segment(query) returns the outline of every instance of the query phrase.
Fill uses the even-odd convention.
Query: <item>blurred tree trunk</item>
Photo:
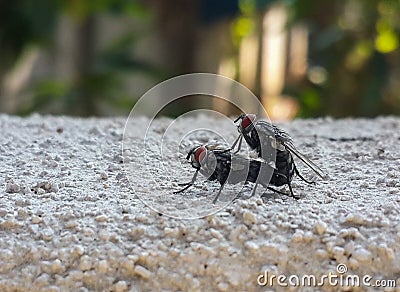
[[[81,115],[87,116],[96,114],[95,110],[96,108],[95,101],[96,97],[91,95],[91,90],[87,87],[91,86],[88,83],[90,80],[89,76],[94,63],[96,42],[95,36],[96,34],[96,15],[90,14],[78,23],[78,26],[76,30],[76,41],[75,46],[76,50],[75,57],[75,70],[73,80],[78,84],[77,89],[76,104],[70,104],[71,112]]]
[[[150,2],[154,8],[156,17],[155,22],[157,32],[161,40],[161,48],[160,50],[163,58],[172,71],[182,73],[191,73],[195,71],[195,56],[197,37],[197,29],[199,21],[198,11],[199,3],[198,1],[186,0],[173,0],[169,1],[161,0],[154,0]]]
[[[6,73],[6,69],[5,71],[4,66],[0,61],[0,112],[7,112],[6,97],[4,91],[4,77]]]
[[[161,65],[165,68],[170,76],[174,76],[178,74],[185,74],[197,72],[196,67],[196,59],[198,36],[199,16],[198,12],[199,8],[199,0],[173,0],[169,1],[161,0],[149,0],[146,4],[152,6],[155,13],[155,28],[160,44],[159,50]],[[183,98],[169,105],[162,113],[166,115],[178,116],[178,115],[196,107],[197,98]]]

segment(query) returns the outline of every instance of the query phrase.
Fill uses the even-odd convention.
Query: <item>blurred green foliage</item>
[[[26,48],[33,45],[51,47],[54,41],[57,24],[62,15],[68,15],[78,28],[78,36],[81,42],[78,54],[77,61],[71,58],[71,62],[76,62],[77,75],[70,80],[59,80],[51,77],[37,82],[30,89],[33,101],[23,104],[17,112],[24,115],[36,111],[70,114],[75,115],[96,115],[100,113],[99,106],[126,109],[133,106],[134,101],[128,93],[122,90],[124,74],[139,73],[160,80],[165,77],[165,73],[160,69],[132,57],[132,51],[140,35],[132,31],[112,41],[106,48],[99,52],[93,46],[95,30],[94,16],[99,15],[104,15],[132,17],[151,20],[151,13],[137,0],[102,0],[98,1],[62,0],[45,0],[38,3],[31,0],[22,0],[18,1],[2,1],[0,12],[0,85],[5,73],[14,66]]]
[[[232,43],[238,47],[243,37],[257,32],[257,26],[270,5],[281,3],[287,8],[289,18],[288,27],[301,23],[307,26],[309,31],[308,69],[306,77],[294,84],[287,84],[283,93],[296,98],[300,106],[299,116],[308,117],[325,115],[342,116],[374,116],[380,114],[400,114],[400,96],[397,89],[400,84],[400,57],[399,53],[400,13],[400,0],[368,0],[329,1],[307,0],[248,0],[220,1],[215,7],[210,0],[192,1],[201,8],[200,20],[214,22],[229,17],[232,29]],[[64,0],[43,0],[39,3],[32,0],[1,1],[0,18],[0,86],[6,73],[15,66],[24,50],[32,45],[50,48],[54,42],[57,25],[61,15],[68,15],[76,24],[81,34],[81,56],[76,60],[77,76],[69,80],[60,80],[50,77],[45,80],[39,80],[29,90],[33,97],[32,101],[19,108],[19,113],[27,114],[33,111],[51,111],[52,104],[58,104],[59,110],[53,113],[84,115],[102,114],[100,107],[121,108],[127,110],[134,104],[134,99],[123,87],[127,74],[137,73],[158,82],[183,72],[170,72],[167,68],[144,62],[133,57],[132,50],[136,47],[141,36],[137,31],[131,30],[121,37],[117,37],[105,48],[100,51],[93,47],[93,33],[96,28],[95,22],[98,15],[107,15],[137,18],[144,20],[156,30],[158,25],[154,19],[160,11],[153,8],[162,2],[150,1],[151,5],[144,5],[146,1],[134,0],[102,0],[98,1]],[[169,1],[172,10],[179,9],[180,1]],[[198,20],[197,25],[205,25]]]
[[[91,23],[96,15],[107,14],[114,16],[126,16],[140,18],[150,18],[150,12],[137,1],[130,0],[70,1],[64,0],[61,5],[63,12],[69,15],[83,27],[82,34],[83,42],[87,42],[82,49],[84,53],[78,66],[79,74],[72,82],[49,80],[38,83],[34,90],[34,97],[32,105],[24,110],[23,113],[29,113],[53,102],[61,102],[63,111],[69,114],[78,115],[97,115],[101,113],[99,107],[128,109],[133,106],[134,101],[127,91],[122,90],[124,74],[140,73],[160,80],[164,75],[161,70],[147,63],[135,59],[132,55],[132,50],[135,46],[139,36],[135,33],[130,31],[122,36],[114,40],[102,52],[97,52],[90,42],[94,41],[90,36],[96,33],[95,24]]]
[[[41,5],[37,5],[37,2],[29,0],[7,1],[0,1],[0,76],[12,67],[26,46],[35,43],[48,43],[51,39],[55,28],[60,7],[60,1],[56,0],[45,0],[41,1]]]
[[[123,90],[124,76],[127,74],[137,73],[148,76],[157,80],[162,80],[166,74],[161,70],[154,66],[144,62],[139,61],[132,57],[131,48],[135,45],[136,37],[129,35],[115,41],[109,47],[99,54],[95,56],[94,60],[83,70],[79,76],[71,82],[67,82],[62,80],[45,80],[37,83],[33,89],[34,96],[32,104],[22,110],[20,114],[28,114],[33,111],[51,106],[54,103],[58,103],[63,112],[68,114],[84,116],[101,114],[100,106],[117,109],[124,109],[125,111],[133,106],[135,101],[127,91]]]
[[[397,91],[400,81],[399,71],[400,67],[399,43],[400,27],[400,0],[376,0],[366,1],[362,0],[336,1],[301,0],[285,0],[281,1],[267,0],[240,0],[239,5],[242,14],[234,21],[232,27],[235,44],[239,45],[243,37],[256,33],[258,20],[260,23],[260,15],[270,6],[278,3],[286,7],[289,15],[288,28],[298,24],[306,25],[309,31],[308,66],[307,76],[300,82],[293,84],[286,84],[283,94],[295,97],[300,105],[298,116],[307,117],[329,115],[338,117],[345,116],[375,116],[381,114],[400,114],[400,95]]]
[[[400,97],[395,86],[399,80],[397,75],[400,65],[399,60],[400,4],[399,0],[373,0],[369,1],[357,0],[341,1],[293,0],[287,2],[291,17],[291,23],[304,22],[310,28],[309,45],[309,68],[323,68],[326,79],[321,82],[311,82],[310,78],[295,88],[288,88],[288,93],[298,97],[301,105],[300,110],[300,116],[330,115],[337,116],[374,116],[380,114],[400,114]]]

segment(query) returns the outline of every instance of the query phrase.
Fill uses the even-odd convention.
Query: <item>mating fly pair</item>
[[[271,185],[279,187],[287,184],[290,191],[290,195],[296,198],[291,187],[291,182],[295,174],[300,178],[307,183],[314,183],[301,176],[297,168],[293,159],[293,155],[300,159],[320,177],[324,180],[326,176],[323,171],[294,147],[291,137],[285,132],[274,125],[265,121],[255,121],[257,117],[253,114],[242,114],[234,121],[240,134],[233,144],[231,148],[221,148],[217,146],[208,145],[195,147],[190,150],[186,158],[196,170],[195,174],[189,183],[181,184],[184,188],[174,193],[179,193],[184,191],[193,185],[199,172],[212,181],[217,180],[221,185],[218,192],[213,201],[216,202],[225,184],[236,184],[244,181],[245,185],[251,182],[255,183],[251,196],[255,194],[256,189],[259,184],[270,190],[281,194],[285,194],[269,186]],[[257,152],[258,159],[250,158],[237,154],[240,151],[243,138],[251,149]],[[233,151],[237,144],[238,144],[237,150]]]

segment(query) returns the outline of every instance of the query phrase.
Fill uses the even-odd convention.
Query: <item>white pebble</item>
[[[358,269],[359,267],[359,262],[355,259],[353,257],[349,259],[347,265],[349,268],[355,270],[353,269]]]
[[[42,195],[46,193],[46,191],[44,189],[40,188],[37,189],[37,194],[40,195]]]
[[[15,183],[11,182],[8,182],[6,186],[6,192],[9,193],[18,193],[20,190],[21,189],[19,185]]]
[[[74,247],[72,251],[72,254],[75,256],[80,256],[84,254],[84,247],[80,245],[78,245]]]
[[[332,252],[335,256],[337,258],[343,255],[344,253],[344,248],[343,248],[339,246],[334,246],[332,250]]]
[[[322,221],[319,221],[315,223],[314,227],[317,233],[317,234],[321,235],[324,234],[327,229],[327,225],[326,223]]]
[[[357,214],[348,214],[345,219],[346,224],[347,223],[351,223],[360,225],[364,224],[365,220],[361,215]]]
[[[0,209],[0,217],[5,217],[8,213],[9,212],[5,209]],[[399,226],[399,231],[400,229],[400,224]]]
[[[146,268],[140,265],[136,265],[134,269],[134,272],[138,275],[145,279],[150,279],[152,275],[152,273]]]
[[[107,260],[100,260],[98,263],[97,268],[99,273],[103,274],[107,273],[109,265],[108,264]]]
[[[220,282],[220,284],[219,282],[217,286],[218,290],[218,291],[225,292],[225,291],[229,291],[229,286],[228,284],[224,282]]]
[[[49,284],[49,282],[50,278],[48,274],[44,273],[42,273],[34,282],[35,285],[38,286],[45,286]]]
[[[96,233],[95,232],[92,228],[88,227],[84,227],[82,230],[84,235],[87,237],[91,237],[95,236]]]
[[[127,272],[129,274],[133,274],[134,272],[134,261],[133,261],[129,259],[123,259],[120,263],[120,268],[121,268]]]
[[[136,263],[138,261],[139,257],[138,255],[134,254],[130,255],[128,255],[127,258],[134,263]]]
[[[381,253],[383,257],[386,257],[389,261],[394,260],[395,256],[393,249],[388,247],[386,244],[380,244],[378,248],[379,248],[379,252]]]
[[[349,238],[347,237],[359,239],[364,239],[364,237],[359,231],[357,228],[352,227],[347,229],[342,229],[339,233],[339,237],[343,239],[344,238]]]
[[[105,215],[100,215],[96,217],[96,221],[99,222],[104,222],[108,220],[108,217]]]
[[[27,211],[23,209],[18,209],[17,214],[18,214],[18,218],[23,220],[27,218],[29,217],[27,216],[29,216]]]
[[[0,229],[14,229],[19,227],[21,225],[16,221],[18,220],[12,219],[7,219],[3,221],[0,224]]]
[[[32,215],[32,218],[31,219],[33,224],[38,224],[42,222],[43,221],[42,218],[36,215]]]
[[[316,252],[316,256],[320,259],[326,259],[328,256],[328,252],[326,250],[322,249],[318,249]]]
[[[370,261],[371,257],[371,252],[363,248],[359,248],[354,251],[353,256],[355,259],[361,262],[366,262]]]
[[[303,239],[304,237],[304,241],[309,242],[311,242],[313,240],[314,236],[312,232],[310,231],[306,231],[304,234]]]
[[[43,240],[49,241],[52,240],[53,236],[54,233],[52,229],[48,228],[47,228],[43,230],[42,235]]]
[[[355,249],[355,246],[354,241],[349,241],[344,247],[346,254],[349,255],[353,253]]]
[[[51,187],[50,191],[56,193],[59,191],[59,188],[57,184],[52,184]]]
[[[256,242],[252,241],[248,241],[245,243],[245,247],[252,253],[256,255],[259,250],[259,246]]]
[[[3,250],[5,249],[1,250],[1,260],[6,261],[8,261],[14,258],[14,256],[13,252],[9,250]]]
[[[220,231],[217,230],[213,228],[212,228],[209,230],[211,235],[216,238],[222,240],[224,238]]]
[[[303,241],[303,236],[304,232],[297,232],[297,231],[293,234],[292,239],[292,241],[295,242],[299,242]]]
[[[79,225],[77,221],[76,220],[72,220],[65,223],[65,228],[69,229],[73,229],[77,227]]]
[[[164,230],[164,234],[165,236],[177,238],[179,235],[179,229],[176,227],[171,228],[169,227],[165,227]]]
[[[64,271],[64,267],[62,263],[59,259],[57,259],[53,261],[51,265],[51,269],[54,274],[59,274],[63,272]]]
[[[341,201],[350,201],[351,200],[351,196],[347,195],[341,195],[340,198]]]
[[[51,292],[57,292],[61,291],[59,287],[52,285],[50,286],[49,286],[42,290],[40,291]]]
[[[80,281],[83,279],[83,272],[79,270],[73,270],[68,272],[69,276],[71,279],[71,280],[75,282]]]
[[[128,284],[124,281],[118,281],[114,286],[115,292],[122,292],[127,291],[128,287]]]
[[[109,241],[111,237],[110,231],[109,233],[107,230],[101,230],[98,234],[100,240],[105,241]]]
[[[246,225],[257,224],[258,220],[257,221],[257,216],[253,213],[249,211],[245,211],[243,214],[243,218],[244,222]]]
[[[140,237],[144,234],[145,230],[145,228],[141,226],[137,226],[139,227],[134,227],[130,229],[127,230],[127,234],[131,237],[135,239],[139,238]]]
[[[91,259],[88,255],[83,255],[81,258],[79,266],[79,269],[82,271],[87,271],[91,269],[92,268],[92,264]]]
[[[151,218],[147,216],[143,215],[136,215],[135,220],[140,223],[148,224],[152,224],[154,222],[154,218]]]

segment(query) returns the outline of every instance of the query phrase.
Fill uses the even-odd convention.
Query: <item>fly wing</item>
[[[235,155],[232,156],[231,169],[233,171],[241,171],[245,170],[249,168],[250,159],[244,156],[235,154],[237,155]]]
[[[302,161],[309,167],[320,177],[323,179],[327,179],[327,175],[314,163],[297,150],[293,144],[289,142],[285,142],[284,145],[288,150]]]
[[[262,134],[268,136],[272,136],[281,143],[288,142],[292,143],[292,138],[283,130],[279,128],[273,124],[266,121],[259,121],[256,123],[260,126],[256,130],[262,132]]]
[[[293,144],[292,138],[283,130],[273,124],[266,121],[258,121],[257,123],[261,127],[257,127],[257,131],[264,131],[262,133],[270,136],[272,132],[277,142],[274,148],[279,150],[281,144],[293,154],[301,160],[309,167],[320,177],[323,179],[326,179],[327,175],[314,163],[297,150]]]

